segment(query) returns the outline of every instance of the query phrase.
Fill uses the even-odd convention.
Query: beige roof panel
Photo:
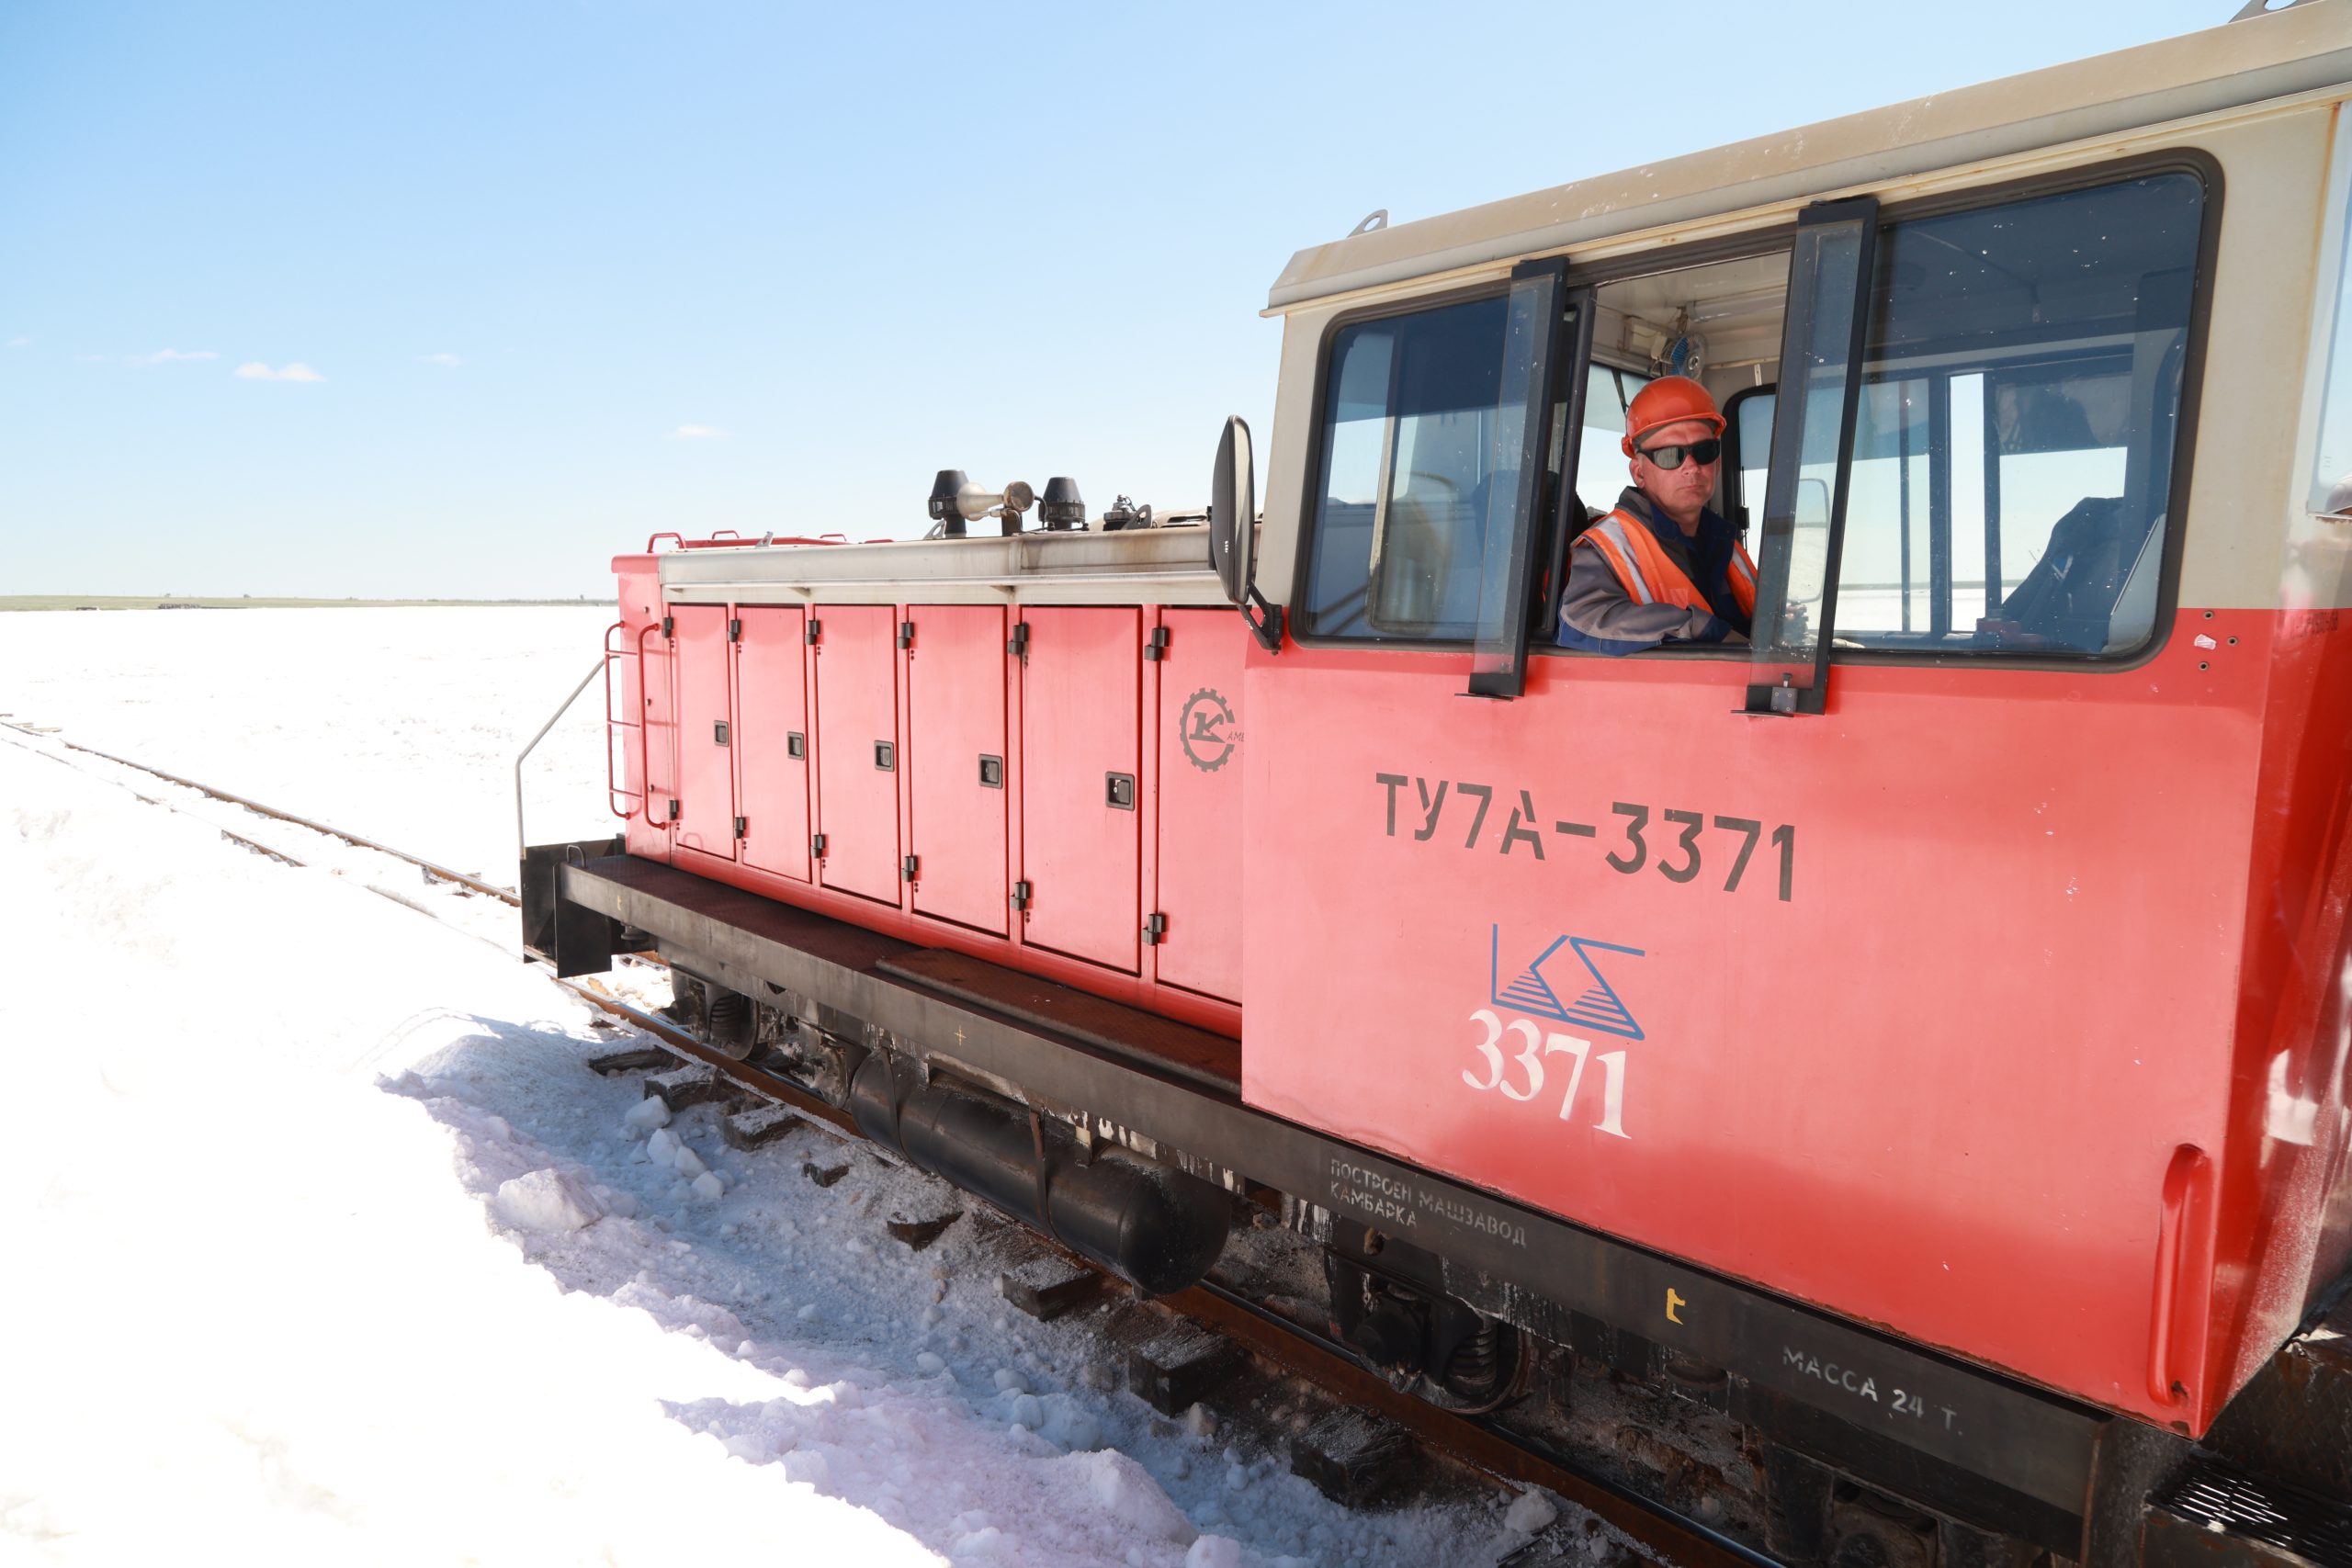
[[[1322,298],[1528,254],[1559,251],[1604,238],[1883,182],[2352,83],[2352,0],[2318,2],[2069,63],[1353,236],[1296,253],[1272,288],[1268,310],[1278,311]]]

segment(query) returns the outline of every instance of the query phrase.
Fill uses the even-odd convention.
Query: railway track
[[[1150,1309],[1210,1333],[1278,1372],[1300,1379],[1337,1401],[1375,1417],[1428,1451],[1493,1483],[1544,1489],[1586,1511],[1631,1542],[1641,1558],[1675,1568],[1776,1568],[1774,1561],[1698,1519],[1630,1491],[1577,1459],[1489,1416],[1453,1412],[1396,1390],[1328,1337],[1254,1302],[1214,1277],[1202,1284],[1148,1303]],[[708,1067],[731,1096],[776,1106],[885,1157],[845,1112],[752,1060],[731,1058],[665,1017],[636,1006],[594,979],[558,979],[554,983],[650,1039],[679,1065]],[[0,721],[0,729],[59,748],[198,793],[202,796],[416,867],[427,877],[519,908],[518,895],[482,878],[300,814],[18,723]],[[295,867],[310,863],[285,848],[203,818],[230,841]],[[399,894],[370,886],[370,889],[433,919],[440,913]],[[172,810],[183,809],[167,799],[141,794],[140,798]],[[1102,1289],[1125,1293],[1125,1284],[1104,1276]]]

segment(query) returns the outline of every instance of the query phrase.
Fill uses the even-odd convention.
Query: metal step
[[[2257,1479],[2215,1458],[2196,1458],[2150,1499],[2142,1521],[2141,1560],[2145,1568],[2209,1568],[2223,1563],[2248,1563],[2263,1568],[2352,1568],[2352,1507],[2266,1479]]]
[[[2244,1470],[2280,1480],[2322,1496],[2352,1500],[2352,1292],[2347,1292],[2323,1318],[2292,1339],[2234,1397],[2209,1432],[2202,1445]]]

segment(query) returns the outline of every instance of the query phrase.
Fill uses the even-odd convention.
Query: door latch
[[[730,745],[730,729],[728,720],[714,721],[714,743],[723,748]]]
[[[1032,884],[1024,879],[1013,883],[1009,901],[1012,909],[1024,911],[1028,908],[1033,896]]]
[[[1106,804],[1113,808],[1126,810],[1136,810],[1136,775],[1114,773],[1106,774]]]
[[[1156,912],[1149,916],[1143,929],[1143,940],[1147,945],[1158,945],[1163,939],[1166,929],[1165,913]]]

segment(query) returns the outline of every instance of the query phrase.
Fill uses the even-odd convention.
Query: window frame
[[[1986,209],[2168,173],[2188,173],[2201,183],[2200,221],[2182,368],[2182,398],[2176,415],[2154,628],[2146,644],[2130,653],[2053,655],[2033,650],[1832,648],[1827,662],[1837,665],[2124,672],[2144,666],[2167,647],[2177,613],[2219,245],[2226,193],[2222,167],[2201,147],[2179,146],[1883,204],[1879,215],[1879,239],[1894,224]],[[1288,616],[1293,638],[1301,648],[1473,653],[1475,640],[1304,633],[1300,612],[1309,591],[1326,440],[1326,410],[1335,336],[1349,326],[1485,298],[1508,298],[1512,277],[1505,276],[1340,312],[1325,324],[1318,341]],[[1657,249],[1582,265],[1569,258],[1562,282],[1566,292],[1598,289],[1611,283],[1792,249],[1797,231],[1793,220],[1673,247],[1671,266],[1660,266]],[[1750,663],[1747,646],[1716,644],[1668,646],[1627,655],[1606,655],[1537,639],[1531,626],[1529,654],[1536,658],[1683,660]]]

